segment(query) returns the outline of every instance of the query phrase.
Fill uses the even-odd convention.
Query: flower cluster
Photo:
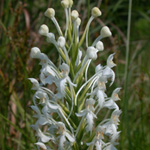
[[[33,85],[32,89],[36,91],[33,97],[33,104],[31,107],[35,112],[36,123],[31,127],[35,130],[38,142],[36,144],[38,149],[46,150],[55,149],[63,150],[64,149],[70,150],[72,149],[77,150],[81,149],[90,150],[94,149],[99,150],[116,150],[117,141],[120,132],[118,130],[120,111],[116,101],[120,100],[118,94],[121,88],[117,88],[113,91],[111,96],[106,96],[107,88],[113,84],[115,79],[115,74],[112,68],[117,65],[112,61],[115,54],[111,54],[108,58],[105,67],[100,64],[96,66],[94,75],[88,78],[88,70],[91,62],[97,59],[98,53],[104,50],[104,46],[102,40],[103,39],[112,35],[111,32],[107,26],[102,27],[100,34],[90,46],[89,43],[89,30],[91,22],[97,17],[101,16],[101,11],[96,7],[93,8],[91,12],[91,16],[81,37],[80,38],[79,31],[81,20],[79,14],[76,10],[71,10],[73,4],[73,0],[62,0],[61,3],[64,9],[66,18],[66,25],[64,33],[55,17],[55,10],[52,8],[48,8],[45,13],[45,16],[49,18],[55,25],[58,33],[58,37],[55,37],[54,33],[50,32],[47,25],[40,25],[39,34],[46,37],[47,42],[54,45],[59,54],[59,63],[58,68],[38,47],[32,47],[30,55],[31,58],[39,59],[41,67],[39,81],[33,78],[29,78]],[[105,118],[105,113],[104,114],[102,119],[100,113],[103,108],[105,108],[105,112],[111,112],[110,118]],[[49,88],[51,85],[56,86],[55,91],[53,91]],[[84,40],[86,44],[84,45]]]

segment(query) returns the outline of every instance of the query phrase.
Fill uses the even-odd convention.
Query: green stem
[[[128,80],[129,76],[128,72],[129,66],[129,60],[130,44],[130,38],[131,24],[132,4],[132,0],[129,0],[129,4],[128,17],[128,23],[127,36],[126,51],[126,59],[125,72],[125,76],[124,91],[124,95],[123,110],[124,114],[123,115],[123,119],[125,122],[125,124],[123,124],[127,127],[122,127],[123,130],[123,128],[127,129],[127,134],[128,138],[129,148],[131,150],[132,148],[130,137],[130,132],[128,122],[129,122],[128,119],[128,98],[129,100],[128,95]]]

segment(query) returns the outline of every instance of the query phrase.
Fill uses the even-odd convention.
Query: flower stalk
[[[104,45],[101,40],[112,35],[110,29],[106,26],[102,27],[100,34],[90,46],[89,39],[89,31],[91,22],[97,17],[101,16],[100,8],[94,7],[91,12],[91,16],[86,26],[82,37],[79,36],[81,20],[79,17],[79,13],[75,10],[71,10],[73,4],[73,0],[62,0],[61,2],[66,18],[66,27],[64,31],[62,31],[55,17],[55,10],[52,8],[48,8],[45,13],[46,17],[50,18],[55,25],[58,32],[58,40],[56,37],[49,29],[47,25],[40,25],[39,34],[46,37],[48,44],[53,44],[59,54],[59,59],[58,57],[59,65],[57,66],[51,61],[46,54],[42,53],[40,49],[36,47],[31,49],[30,58],[39,59],[41,67],[39,81],[33,78],[29,78],[29,79],[33,85],[32,90],[36,90],[33,99],[33,104],[31,107],[35,113],[34,118],[36,118],[36,123],[31,127],[36,131],[37,141],[35,144],[38,149],[48,150],[55,149],[62,150],[66,149],[71,150],[78,150],[82,149],[89,150],[111,150],[116,149],[117,141],[120,132],[118,131],[119,119],[121,112],[116,102],[120,99],[118,94],[122,88],[116,88],[111,95],[107,95],[108,88],[115,82],[115,74],[112,68],[116,66],[113,60],[115,54],[111,54],[108,58],[104,67],[100,63],[95,67],[95,71],[94,75],[90,76],[89,71],[91,62],[98,58],[98,53],[101,53],[104,49]],[[111,112],[111,117],[105,119],[105,115],[100,119],[100,113],[103,108]],[[55,86],[55,90],[51,91],[49,86]],[[83,56],[83,49],[87,52]]]

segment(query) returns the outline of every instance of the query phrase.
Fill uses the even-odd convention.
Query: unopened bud
[[[37,47],[33,47],[31,50],[30,57],[33,58],[38,58],[40,53],[41,53],[40,49]]]
[[[57,43],[59,47],[63,48],[64,47],[65,47],[66,40],[65,39],[63,36],[60,36],[58,39]]]
[[[98,7],[94,7],[92,10],[92,16],[95,18],[101,16],[102,13],[101,12],[99,8]]]
[[[96,48],[97,49],[100,51],[103,51],[104,50],[104,46],[102,42],[100,40],[98,43],[97,41]]]
[[[79,27],[81,23],[81,19],[78,17],[76,20],[77,27],[78,25]]]
[[[46,17],[51,18],[53,18],[55,15],[55,10],[52,8],[48,8],[45,13],[44,13]]]
[[[79,15],[79,13],[75,10],[73,10],[71,14],[72,19],[73,21],[77,19]]]
[[[68,8],[69,6],[69,0],[62,0],[61,3],[61,4],[63,7],[64,8]]]
[[[107,26],[104,26],[101,30],[101,35],[103,38],[112,36],[112,34],[110,30]]]
[[[68,0],[69,1],[69,5],[71,8],[73,4],[73,0]]]
[[[39,34],[45,36],[46,36],[49,31],[49,27],[48,29],[47,25],[43,24],[43,26],[42,24],[39,30]]]
[[[52,33],[48,33],[47,36],[47,42],[54,42],[55,40],[55,35]]]

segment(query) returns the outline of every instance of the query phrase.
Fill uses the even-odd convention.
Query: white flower
[[[117,142],[114,142],[118,139],[120,132],[116,132],[111,138],[111,140],[109,144],[103,149],[106,150],[117,150],[115,146],[115,145],[119,145],[118,144]]]
[[[55,10],[52,8],[48,8],[45,13],[44,13],[46,17],[51,18],[53,18],[55,15]]]
[[[107,26],[104,26],[101,30],[101,34],[102,38],[108,37],[112,36],[112,34],[110,30]]]
[[[97,54],[98,50],[95,48],[91,46],[92,47],[88,47],[87,50],[87,54],[86,52],[88,59],[91,59],[96,60],[97,58]]]
[[[31,50],[30,57],[33,58],[39,58],[39,56],[41,52],[39,48],[37,47],[33,47]]]
[[[111,68],[112,68],[117,65],[113,62],[113,59],[115,54],[116,53],[112,54],[108,57],[107,62],[107,66]]]
[[[111,119],[108,119],[108,121],[102,125],[105,129],[106,128],[105,134],[111,137],[113,137],[114,134],[115,136],[118,132],[117,131],[119,123],[120,122],[119,117],[121,113],[121,111],[119,110],[114,110],[111,116]]]
[[[95,144],[96,150],[102,150],[102,148],[105,143],[103,142],[105,130],[106,129],[102,126],[98,126],[96,130],[96,133],[94,139],[93,138],[92,142],[86,144],[89,146],[91,145],[94,146]]]
[[[115,101],[119,100],[118,93],[119,92],[121,88],[118,88],[114,90],[112,94],[112,95],[109,100],[105,102],[104,107],[106,107],[110,109],[114,109],[119,110],[119,108]]]
[[[99,64],[95,67],[95,71],[96,73],[103,69],[103,66],[100,64]]]
[[[111,116],[111,118],[112,122],[116,125],[119,125],[120,119],[119,121],[119,117],[122,112],[121,110],[114,110]]]
[[[37,136],[40,138],[41,142],[46,143],[51,140],[53,140],[53,138],[44,134],[38,127],[37,132]]]
[[[79,112],[81,113],[77,113],[75,114],[79,117],[85,117],[86,119],[87,124],[86,128],[87,132],[90,131],[91,132],[93,128],[94,121],[95,120],[93,119],[98,117],[92,112],[96,109],[94,107],[95,101],[94,100],[90,98],[91,99],[87,99],[85,105],[86,105],[86,109],[85,109],[81,111]]]
[[[57,91],[57,92],[56,96],[60,99],[64,97],[65,97],[66,94],[65,89],[65,88],[67,84],[67,79],[65,78],[61,79],[60,79],[56,81]]]
[[[44,125],[48,123],[47,117],[46,119],[45,116],[42,115],[38,107],[36,106],[31,106],[31,107],[37,114],[33,116],[38,119],[35,124],[36,128],[37,127],[40,125]]]
[[[94,18],[97,17],[101,16],[102,13],[101,12],[99,8],[98,7],[94,7],[92,10],[92,15]]]
[[[61,136],[57,137],[59,138],[59,150],[63,150],[64,144],[66,141],[66,137],[72,144],[75,140],[73,136],[72,136],[66,128],[64,124],[65,123],[60,122],[59,121],[56,125],[58,129],[57,133]]]
[[[62,72],[63,77],[67,77],[70,71],[70,69],[68,65],[64,63],[61,65],[60,64],[60,68]]]
[[[106,90],[106,86],[105,81],[106,83],[105,77],[104,79],[102,75],[97,82],[97,86],[98,90],[106,91],[104,90]]]
[[[115,73],[114,72],[110,67],[106,66],[106,67],[103,71],[103,78],[107,83],[107,79],[111,78],[111,79],[112,83],[111,81],[110,86],[114,83],[115,77]]]
[[[34,90],[38,90],[40,87],[39,83],[36,79],[32,78],[28,78],[32,83],[33,84],[32,89]]]
[[[54,82],[55,82],[56,77],[57,75],[56,74],[49,65],[47,65],[43,68],[42,68],[41,72],[40,77],[41,82],[45,85],[45,84],[49,84],[50,85]]]
[[[48,95],[44,92],[42,91],[38,91],[35,93],[35,97],[39,99],[40,99],[40,103],[42,104],[46,102],[45,101],[48,99]]]
[[[118,95],[119,91],[120,93],[121,88],[116,88],[113,92],[111,98],[115,101],[120,100],[119,96]]]
[[[43,24],[43,26],[42,24],[39,30],[39,34],[44,36],[48,36],[47,35],[49,31],[49,27],[48,29],[47,25]]]
[[[74,86],[76,86],[76,84],[73,84],[71,81],[71,80],[68,75],[69,75],[70,68],[69,67],[67,64],[63,63],[64,64],[60,65],[61,72],[62,78],[61,78],[55,81],[57,82],[55,82],[57,87],[57,92],[56,96],[60,99],[65,97],[66,93],[66,88],[67,82],[72,90],[73,85]]]

